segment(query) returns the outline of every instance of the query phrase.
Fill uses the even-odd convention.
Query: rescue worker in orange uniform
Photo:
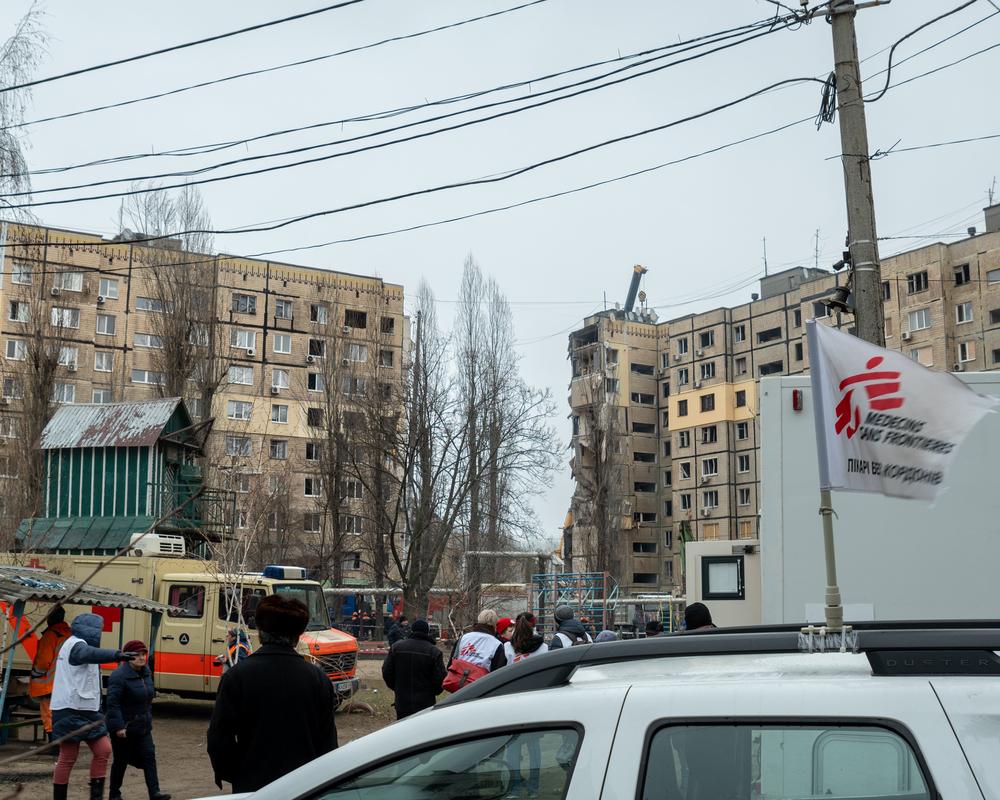
[[[52,737],[52,715],[50,707],[57,657],[63,642],[71,636],[70,626],[65,622],[65,610],[61,607],[55,607],[46,618],[47,626],[40,637],[30,673],[29,695],[39,703],[41,717],[45,731],[50,741]]]

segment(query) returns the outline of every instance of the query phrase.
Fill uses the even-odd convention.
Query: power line
[[[387,38],[371,43],[313,57],[234,74],[220,78],[188,85],[157,93],[144,96],[23,122],[8,126],[4,130],[24,127],[59,120],[72,118],[102,111],[116,109],[152,100],[159,99],[244,78],[266,74],[282,70],[311,64],[379,47],[383,45],[416,38],[507,14],[542,3],[549,0],[532,0],[526,3],[502,10],[415,32]],[[141,154],[147,157],[151,154]]]
[[[36,86],[75,76],[146,59],[152,57],[241,35],[247,33],[314,16],[360,3],[365,0],[342,0],[342,2],[306,12],[246,27],[240,29],[147,52],[108,62],[22,83],[0,88],[0,94]]]
[[[712,49],[597,85],[586,85],[661,59],[667,56],[659,56],[570,84],[546,90],[526,98],[511,98],[481,105],[357,136],[270,153],[247,156],[191,170],[104,180],[40,190],[9,193],[5,197],[38,195],[104,186],[119,183],[130,183],[174,177],[189,177],[229,166],[282,156],[299,154],[323,148],[360,141],[478,111],[519,102],[583,86],[576,91],[474,119],[377,143],[303,160],[165,186],[132,188],[124,191],[50,201],[40,201],[10,206],[16,208],[72,203],[142,194],[155,191],[216,182],[272,172],[312,164],[417,140],[479,124],[545,106],[642,77],[725,50],[772,33],[775,30],[767,30]]]

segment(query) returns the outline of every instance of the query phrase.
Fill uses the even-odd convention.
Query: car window
[[[198,585],[175,585],[170,586],[168,597],[168,604],[179,608],[179,611],[171,611],[168,615],[172,617],[201,618],[204,612],[205,592],[205,587]]]
[[[256,629],[255,616],[257,605],[267,594],[267,589],[243,587],[239,589],[228,587],[220,588],[218,615],[219,619],[235,623],[241,621],[250,629]]]
[[[894,731],[877,727],[804,726],[719,724],[666,726],[655,733],[647,750],[642,800],[804,800],[826,798],[931,800],[921,769],[908,743]]]
[[[576,757],[579,735],[574,729],[550,729],[544,730],[511,732],[444,745],[385,764],[351,778],[314,796],[313,800],[381,800],[388,797],[397,800],[502,800],[517,798],[544,798],[554,800],[564,797]]]

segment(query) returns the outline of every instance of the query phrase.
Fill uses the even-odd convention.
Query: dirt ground
[[[156,701],[154,707],[154,731],[161,788],[178,800],[221,794],[214,783],[205,745],[205,736],[212,709],[210,701],[191,701],[163,698]],[[374,715],[360,709],[353,711],[342,708],[337,715],[338,740],[343,744],[380,729],[393,721],[392,696],[380,678],[381,660],[361,660],[358,671],[362,687],[355,699],[370,706]],[[0,749],[0,800],[48,800],[52,797],[51,780],[53,759],[49,757],[29,757],[5,765],[1,762],[22,754],[32,747],[26,743],[10,743]],[[84,747],[71,778],[69,800],[86,800],[90,752]],[[125,800],[143,800],[147,797],[141,771],[130,768],[126,774],[122,792]],[[230,787],[224,784],[227,794]]]

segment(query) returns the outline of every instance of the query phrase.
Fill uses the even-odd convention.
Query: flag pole
[[[832,506],[831,491],[827,488],[821,488],[820,495],[820,507],[819,512],[822,517],[826,569],[825,618],[827,628],[840,631],[844,626],[843,610],[840,591],[837,579],[833,521],[834,513]]]

